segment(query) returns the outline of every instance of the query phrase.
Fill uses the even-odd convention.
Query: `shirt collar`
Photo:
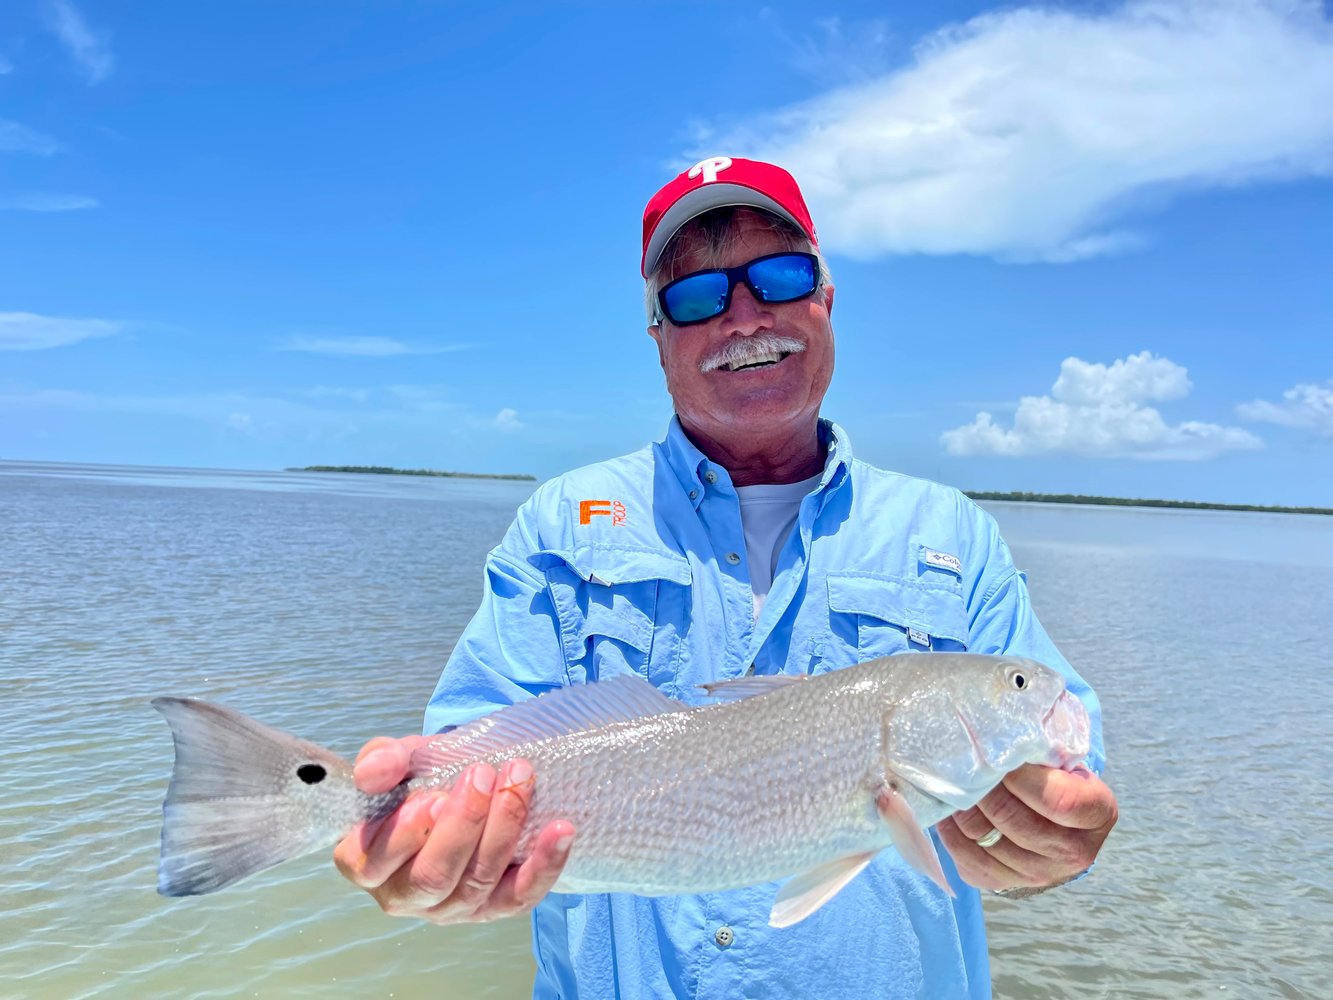
[[[686,494],[696,509],[709,488],[725,487],[729,492],[732,488],[728,471],[703,454],[686,435],[677,416],[672,416],[665,439],[659,445]],[[847,480],[852,460],[851,442],[845,431],[832,421],[820,418],[817,431],[821,442],[826,448],[826,462],[818,489],[821,509],[831,495]]]

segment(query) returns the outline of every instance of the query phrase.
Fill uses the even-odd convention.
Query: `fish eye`
[[[1007,680],[1010,686],[1016,690],[1023,691],[1028,685],[1028,678],[1023,670],[1015,667],[1010,669],[1007,673]]]
[[[310,785],[318,784],[327,776],[327,772],[325,768],[318,764],[312,763],[308,763],[299,766],[296,773],[303,782]]]

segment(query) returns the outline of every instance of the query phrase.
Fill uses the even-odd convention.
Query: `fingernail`
[[[473,786],[477,791],[483,794],[490,794],[494,786],[495,780],[495,771],[486,764],[480,764],[473,767],[471,778]]]
[[[442,794],[436,796],[429,808],[429,817],[433,825],[436,822],[447,804],[448,799],[446,795]]]
[[[574,834],[566,834],[558,839],[555,845],[555,849],[557,853],[564,854],[568,852],[572,844],[574,838]]]
[[[512,786],[526,784],[533,776],[533,769],[526,760],[518,760],[510,763],[508,771],[507,783]]]

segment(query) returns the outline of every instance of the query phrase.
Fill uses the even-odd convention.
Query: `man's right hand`
[[[563,820],[550,823],[540,833],[528,857],[515,864],[514,853],[528,813],[535,778],[527,760],[507,761],[499,771],[484,763],[469,765],[449,791],[416,792],[384,820],[356,826],[336,847],[333,859],[343,876],[370,893],[388,915],[416,917],[441,924],[486,921],[522,913],[532,909],[555,884],[567,859],[575,831],[571,824]],[[420,736],[401,739],[375,738],[365,745],[357,759],[354,774],[358,787],[369,795],[387,791],[408,776],[411,754],[429,738]]]

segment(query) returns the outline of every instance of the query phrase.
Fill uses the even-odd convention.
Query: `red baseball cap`
[[[802,231],[817,249],[818,243],[813,222],[796,181],[785,169],[762,161],[720,156],[703,160],[683,172],[659,190],[648,203],[643,217],[643,253],[640,270],[645,278],[656,264],[671,237],[690,220],[712,209],[727,206],[747,206],[766,210],[790,222]]]

